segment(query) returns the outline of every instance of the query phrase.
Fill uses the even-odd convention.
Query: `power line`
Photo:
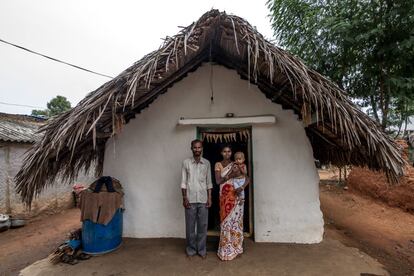
[[[4,102],[0,102],[0,104],[12,106],[18,106],[23,107],[36,108],[45,109],[45,107],[34,106],[21,104],[10,103]]]
[[[85,71],[91,73],[109,78],[111,78],[112,80],[113,77],[103,74],[84,68],[67,62],[48,56],[40,53],[18,45],[4,40],[0,38],[0,42],[10,45],[25,51],[35,54],[54,61],[57,62],[62,63],[69,66]]]

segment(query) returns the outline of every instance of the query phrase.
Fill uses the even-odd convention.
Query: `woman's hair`
[[[229,148],[232,152],[232,148],[231,145],[227,144],[225,144],[221,146],[220,152],[222,152],[225,148]]]

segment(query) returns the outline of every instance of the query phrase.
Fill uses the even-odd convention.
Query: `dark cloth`
[[[190,203],[191,208],[185,209],[186,235],[186,251],[187,255],[192,256],[198,254],[201,256],[206,256],[207,225],[208,227],[208,209],[205,203]]]
[[[122,186],[119,181],[119,180],[113,177],[111,177],[112,182],[112,186],[116,192],[122,194],[123,196],[123,191]],[[91,191],[95,191],[96,188],[98,183],[99,179],[95,181],[89,186],[89,188]],[[105,185],[101,185],[100,192],[106,192],[107,190],[107,186]]]
[[[113,185],[112,178],[113,177],[107,176],[101,176],[97,181],[94,191],[94,193],[98,193],[100,192],[103,185],[105,184],[107,193],[108,192],[115,192]]]

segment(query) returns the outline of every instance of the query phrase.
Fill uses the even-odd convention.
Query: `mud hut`
[[[33,146],[17,178],[17,189],[27,204],[58,176],[73,180],[81,169],[96,169],[97,175],[110,175],[120,179],[125,189],[124,235],[130,237],[184,237],[184,217],[179,186],[181,161],[190,155],[189,141],[197,137],[204,139],[204,156],[212,162],[218,159],[218,148],[221,143],[230,143],[236,148],[245,152],[253,182],[246,194],[245,232],[259,242],[284,242],[313,243],[321,241],[323,233],[323,220],[318,197],[318,176],[314,161],[338,165],[353,164],[384,171],[393,182],[397,181],[404,163],[397,147],[368,116],[358,109],[341,89],[325,77],[309,68],[298,58],[269,42],[253,27],[242,18],[212,9],[173,37],[166,37],[159,49],[148,54],[114,78],[86,96],[75,108],[51,120],[42,129],[44,137]],[[218,219],[217,203],[212,202],[215,208],[210,210],[209,227],[211,235],[215,233]]]
[[[59,179],[56,179],[54,183],[43,190],[41,195],[34,201],[30,209],[25,206],[20,199],[19,194],[16,192],[14,178],[20,169],[28,151],[34,143],[42,139],[41,133],[38,133],[39,128],[46,123],[46,119],[41,117],[35,116],[15,114],[0,113],[0,213],[6,213],[16,215],[34,216],[41,212],[51,210],[55,210],[72,206],[72,187]],[[94,179],[87,175],[81,174],[75,181],[79,183],[86,183]]]
[[[0,197],[0,211],[7,213],[11,213],[17,203],[20,203],[14,191],[14,186],[13,179],[19,170],[25,153],[35,141],[39,140],[40,136],[36,134],[37,130],[44,121],[43,119],[30,116],[4,113],[0,113]]]

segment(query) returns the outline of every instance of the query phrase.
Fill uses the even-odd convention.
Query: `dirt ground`
[[[369,197],[347,191],[340,187],[329,185],[320,185],[320,194],[321,208],[324,214],[325,226],[325,234],[330,237],[339,241],[348,246],[355,247],[375,258],[379,260],[392,275],[414,275],[414,215],[406,212],[398,208],[388,206],[384,203],[376,201]]]
[[[49,255],[53,249],[57,247],[65,238],[66,233],[73,229],[80,227],[80,217],[79,210],[75,209],[63,210],[58,214],[50,215],[44,214],[29,221],[29,224],[23,228],[13,229],[0,233],[0,275],[17,275],[20,270],[30,264]]]
[[[357,167],[353,168],[347,180],[347,184],[350,189],[363,195],[367,195],[373,198],[381,201],[393,207],[398,207],[410,213],[414,214],[414,168],[411,166],[407,166],[404,177],[400,178],[400,183],[395,185],[389,185],[383,172],[374,172],[365,168],[361,168]]]
[[[189,264],[183,256],[183,240],[177,239],[126,239],[121,249],[111,254],[101,257],[96,257],[75,266],[63,265],[54,266],[52,270],[46,261],[41,261],[31,267],[25,275],[54,275],[58,272],[64,275],[72,274],[85,275],[118,275],[157,274],[163,272],[167,274],[222,274],[226,273],[288,275],[359,275],[363,273],[386,275],[385,269],[392,275],[414,275],[414,215],[378,202],[335,186],[322,184],[320,195],[321,205],[325,218],[325,234],[324,241],[317,245],[274,244],[257,244],[248,240],[245,245],[246,253],[239,259],[228,264],[222,263],[215,258],[214,252],[210,252],[210,257],[204,262],[198,258],[191,260],[194,264],[189,272]],[[71,209],[59,214],[35,219],[26,227],[0,233],[0,275],[17,275],[19,271],[31,263],[44,258],[65,239],[65,235],[71,230],[80,226],[78,209]],[[43,269],[43,274],[36,274],[39,268]],[[102,270],[102,266],[107,268]]]
[[[242,257],[229,262],[221,262],[211,251],[206,260],[196,257],[189,260],[184,256],[184,239],[125,239],[123,244],[118,251],[102,256],[93,258],[73,266],[61,264],[53,266],[45,259],[21,271],[23,276],[76,275],[316,275],[343,275],[350,276],[362,273],[371,273],[368,275],[388,275],[379,263],[372,258],[354,248],[346,247],[338,241],[327,238],[322,243],[315,245],[273,244],[254,243],[249,239],[245,244],[245,252]]]
[[[398,207],[410,213],[414,214],[414,168],[412,163],[409,159],[409,148],[407,142],[404,140],[396,140],[397,144],[402,148],[402,157],[408,162],[404,168],[404,175],[399,180],[399,184],[390,185],[384,173],[377,171],[372,171],[367,168],[353,167],[347,179],[346,184],[352,191],[372,197],[373,199],[381,201],[393,207]]]

